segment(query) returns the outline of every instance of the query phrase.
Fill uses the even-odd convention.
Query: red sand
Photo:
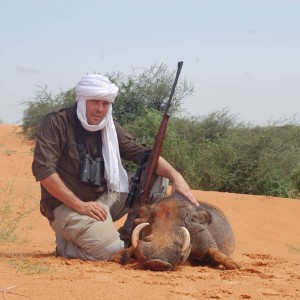
[[[233,257],[242,264],[243,269],[231,271],[215,269],[210,267],[194,267],[187,265],[181,266],[175,271],[160,273],[136,269],[134,265],[124,266],[106,262],[97,263],[63,259],[54,255],[54,235],[45,218],[41,216],[38,209],[39,197],[39,184],[35,182],[31,172],[32,151],[33,143],[26,141],[19,126],[0,124],[0,198],[1,206],[7,199],[18,208],[24,199],[28,207],[36,207],[18,226],[18,230],[27,241],[20,243],[0,243],[0,299],[52,299],[205,299],[300,299],[300,200],[258,196],[211,192],[193,191],[197,199],[209,202],[221,208],[229,218],[236,236],[237,244]],[[2,289],[12,287],[5,295]],[[124,220],[119,220],[116,224],[117,228]]]

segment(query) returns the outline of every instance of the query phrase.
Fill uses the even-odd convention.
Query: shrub
[[[238,123],[236,118],[227,111],[221,111],[210,114],[206,117],[176,118],[170,119],[164,144],[162,155],[181,172],[192,189],[215,190],[215,191],[278,196],[285,197],[296,197],[300,187],[300,127],[294,124],[279,125],[275,124],[264,127],[255,127],[242,123]],[[133,135],[138,137],[142,143],[153,144],[162,116],[155,111],[149,111],[143,118],[138,118],[126,127]]]
[[[71,105],[75,100],[75,93],[74,89],[54,95],[53,96],[51,92],[47,91],[47,87],[39,89],[36,93],[35,97],[24,102],[27,107],[23,113],[22,126],[24,132],[29,138],[33,139],[40,124],[45,115],[55,109]]]

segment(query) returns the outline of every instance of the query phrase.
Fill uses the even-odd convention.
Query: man
[[[41,196],[40,209],[42,214],[47,217],[56,236],[56,248],[58,255],[70,258],[79,258],[85,260],[108,260],[115,252],[124,248],[124,240],[129,239],[130,228],[122,228],[121,238],[113,223],[128,212],[124,205],[128,191],[128,176],[121,162],[121,158],[137,163],[141,154],[145,151],[146,147],[137,143],[112,117],[112,106],[119,89],[104,76],[97,74],[92,74],[83,77],[75,87],[76,97],[76,102],[74,106],[54,111],[45,117],[37,134],[37,139],[32,166],[32,170],[35,177],[41,184]],[[167,185],[166,177],[172,181],[172,192],[178,192],[185,195],[197,206],[197,203],[184,179],[167,161],[160,156],[156,172],[158,179],[153,193],[164,195]]]

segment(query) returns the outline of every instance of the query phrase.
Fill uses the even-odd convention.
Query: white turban
[[[97,131],[102,130],[102,153],[104,160],[105,169],[104,176],[107,182],[108,188],[109,190],[119,192],[128,192],[128,180],[127,173],[122,165],[119,150],[119,146],[115,127],[112,116],[112,107],[111,103],[113,103],[118,92],[118,87],[109,81],[107,77],[97,74],[92,74],[83,77],[78,83],[75,88],[77,105],[77,115],[83,127],[89,131]],[[110,105],[106,116],[99,124],[95,125],[88,124],[86,114],[86,100],[98,100],[104,100],[110,103]]]

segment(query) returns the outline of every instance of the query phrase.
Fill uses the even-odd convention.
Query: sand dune
[[[211,192],[193,191],[198,200],[213,203],[222,209],[228,217],[235,232],[237,243],[233,258],[242,264],[242,270],[226,271],[208,267],[194,267],[187,265],[181,266],[175,271],[160,273],[137,269],[136,265],[123,266],[106,262],[97,263],[63,259],[54,255],[55,246],[53,233],[49,227],[45,218],[41,216],[38,209],[39,197],[39,186],[31,174],[32,149],[33,143],[25,139],[19,127],[11,125],[0,124],[0,206],[9,201],[15,209],[26,203],[23,209],[34,208],[18,226],[18,232],[26,241],[10,243],[0,241],[0,298],[7,299],[125,299],[300,299],[300,200],[270,197]],[[117,228],[124,220],[120,220],[116,224]]]

